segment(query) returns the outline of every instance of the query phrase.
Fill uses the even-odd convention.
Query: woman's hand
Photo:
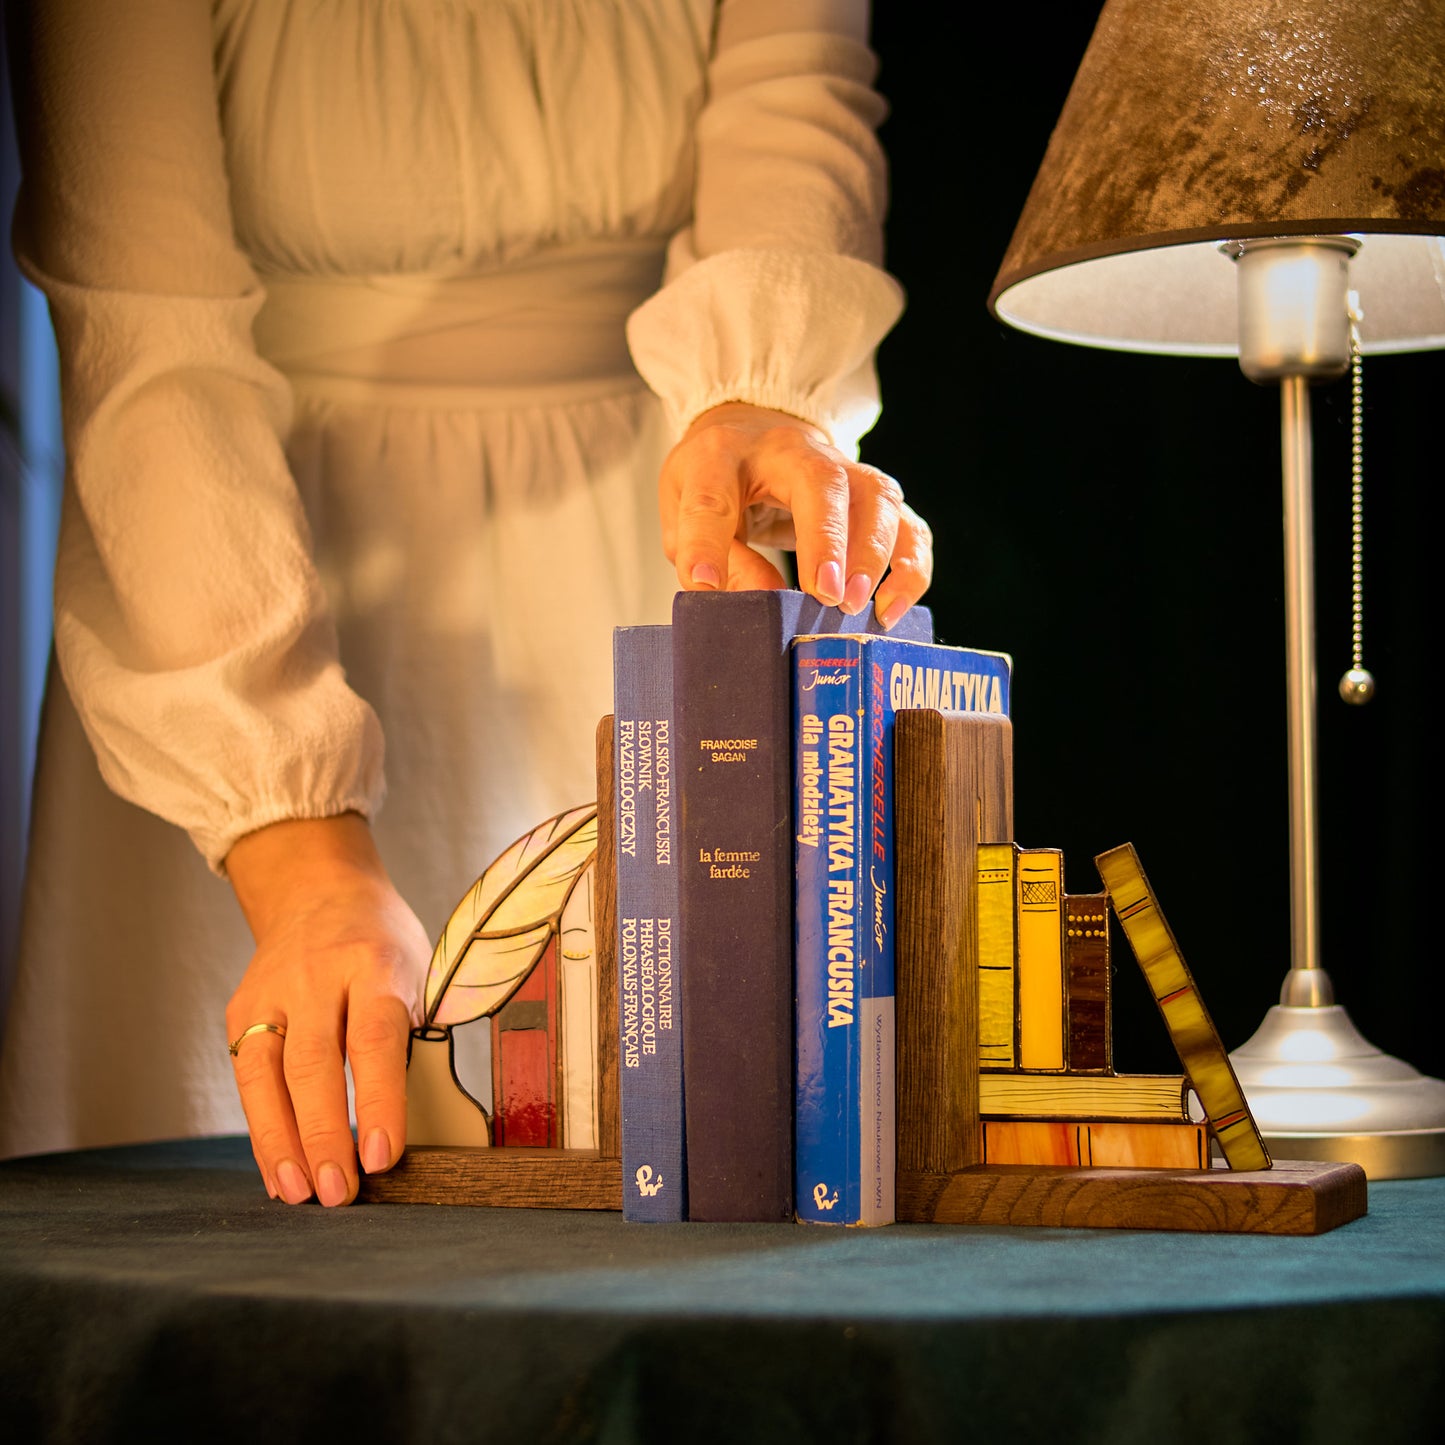
[[[410,1029],[419,1021],[419,1001],[431,948],[420,922],[394,889],[379,858],[367,824],[358,814],[279,822],[239,839],[226,859],[227,872],[258,945],[225,1014],[228,1040],[257,1024],[278,1024],[286,1033],[256,1032],[242,1040],[233,1062],[257,1163],[271,1195],[295,1204],[315,1195],[325,1206],[349,1203],[358,1191],[357,1150],[350,1132],[343,1060],[351,1061],[361,1162],[369,1174],[386,1170],[400,1157],[406,1138],[405,1076]]]
[[[795,547],[799,585],[819,600],[852,615],[863,611],[872,597],[882,625],[891,628],[928,587],[932,571],[932,540],[928,525],[907,506],[897,481],[874,468],[847,460],[817,427],[788,414],[730,401],[701,414],[665,460],[659,484],[663,545],[684,590],[774,588],[787,585],[775,566],[747,544],[748,539]],[[749,512],[784,513],[792,527],[764,535],[749,525]]]

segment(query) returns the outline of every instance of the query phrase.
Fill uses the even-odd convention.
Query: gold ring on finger
[[[248,1027],[233,1041],[229,1045],[229,1051],[232,1057],[237,1056],[240,1048],[245,1039],[254,1034],[263,1033],[272,1033],[283,1039],[287,1036],[284,1026],[272,1023],[257,1023]]]

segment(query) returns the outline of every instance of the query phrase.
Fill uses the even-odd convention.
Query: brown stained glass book
[[[1040,1074],[1017,1072],[984,1072],[979,1078],[979,1112],[984,1116],[1081,1120],[1102,1119],[1138,1120],[1152,1118],[1184,1120],[1189,1117],[1186,1081],[1182,1075]]]
[[[1113,906],[1158,1005],[1185,1070],[1231,1169],[1268,1170],[1271,1159],[1245,1100],[1222,1043],[1145,876],[1132,843],[1099,854],[1095,860]]]
[[[983,1162],[987,1165],[1072,1166],[1090,1168],[1153,1168],[1206,1170],[1210,1165],[1206,1126],[1185,1121],[1082,1122],[1070,1120],[1041,1121],[987,1120],[983,1122]]]
[[[1069,1071],[1108,1073],[1112,1067],[1109,913],[1107,893],[1084,895],[1066,895],[1064,902],[1064,955],[1067,1020],[1067,1054]]]

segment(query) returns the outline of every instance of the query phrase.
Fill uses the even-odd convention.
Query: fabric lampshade
[[[1378,353],[1445,347],[1445,0],[1111,0],[1104,8],[990,294],[989,309],[1010,326],[1054,339],[1130,351],[1213,356],[1236,355],[1238,331],[1234,262],[1220,243],[1264,237],[1353,234],[1363,241],[1350,266],[1350,286],[1360,296],[1362,351]]]

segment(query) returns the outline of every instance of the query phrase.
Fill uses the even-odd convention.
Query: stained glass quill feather
[[[597,851],[596,805],[589,803],[545,822],[512,844],[488,867],[453,912],[434,949],[425,985],[425,1024],[453,1028],[494,1013],[522,983],[555,934],[564,905],[575,880]]]

